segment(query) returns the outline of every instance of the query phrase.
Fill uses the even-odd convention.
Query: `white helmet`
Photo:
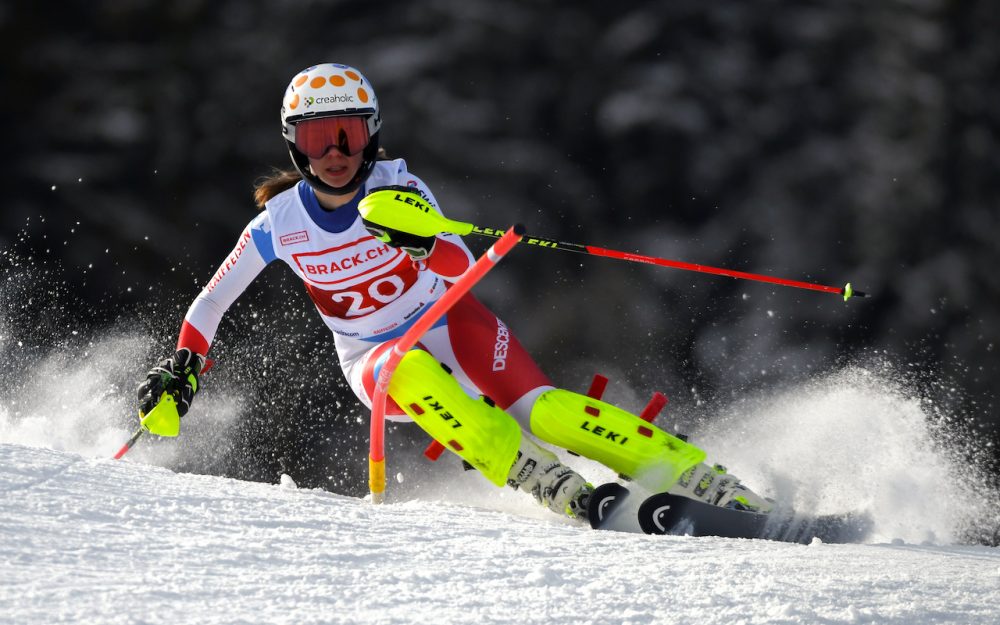
[[[344,64],[325,63],[307,68],[296,74],[288,85],[282,103],[281,111],[282,133],[287,143],[293,164],[303,178],[314,188],[325,193],[340,194],[349,194],[361,186],[370,174],[374,166],[379,147],[379,131],[382,123],[378,101],[370,82],[356,69]],[[352,181],[343,187],[333,187],[325,183],[309,170],[308,158],[296,145],[296,124],[308,120],[346,116],[357,116],[365,119],[369,141],[363,150],[363,161],[358,173]]]

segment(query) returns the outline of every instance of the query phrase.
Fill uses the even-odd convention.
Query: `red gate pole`
[[[384,444],[384,421],[388,387],[392,376],[401,359],[438,320],[497,264],[523,237],[525,230],[521,224],[512,227],[491,246],[417,321],[394,345],[380,371],[375,386],[370,427],[369,484],[372,502],[376,504],[382,503],[386,486]]]

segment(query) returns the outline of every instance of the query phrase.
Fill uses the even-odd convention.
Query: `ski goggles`
[[[361,116],[342,116],[300,121],[295,126],[295,146],[301,152],[314,159],[322,158],[334,146],[345,155],[352,156],[362,152],[369,143],[370,138],[366,119]]]

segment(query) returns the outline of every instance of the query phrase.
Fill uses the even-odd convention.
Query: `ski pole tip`
[[[847,283],[841,292],[843,296],[845,302],[849,300],[853,296],[864,298],[869,297],[865,292],[859,291],[853,289],[851,283]]]
[[[526,229],[524,225],[520,223],[515,223],[512,228],[515,234],[522,237],[526,233]]]

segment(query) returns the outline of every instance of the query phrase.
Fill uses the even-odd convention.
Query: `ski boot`
[[[531,493],[539,503],[553,511],[575,519],[586,521],[589,499],[594,487],[572,469],[560,463],[554,453],[539,446],[529,439],[523,437],[517,457],[508,475],[508,485],[516,490],[520,488]]]
[[[772,511],[774,502],[755,493],[740,482],[739,478],[727,472],[726,468],[718,464],[710,467],[704,463],[699,463],[684,472],[678,482],[667,491],[672,494],[679,495],[718,506],[738,510],[765,513]]]
[[[587,396],[556,388],[543,393],[532,408],[531,419],[532,432],[543,440],[599,462],[654,493],[668,492],[723,507],[759,512],[769,512],[774,504],[750,490],[720,465],[710,467],[704,463],[706,453],[684,439],[667,433],[651,423],[667,399],[656,393],[640,417],[599,400],[607,379],[598,375]]]

